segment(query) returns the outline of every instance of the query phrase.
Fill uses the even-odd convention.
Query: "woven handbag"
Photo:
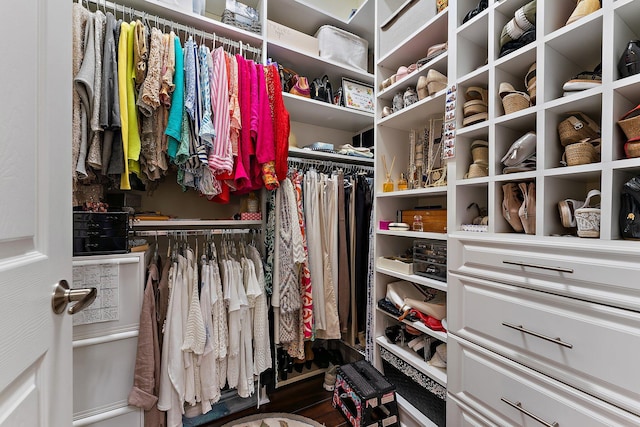
[[[566,119],[561,122],[558,126],[558,131],[561,144],[565,146],[576,143],[582,140],[590,140],[600,138],[600,126],[584,113],[580,112],[574,112]]]

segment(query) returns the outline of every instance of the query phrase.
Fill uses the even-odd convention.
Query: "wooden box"
[[[447,209],[415,209],[413,210],[397,210],[397,221],[407,223],[413,230],[414,215],[421,215],[423,224],[423,232],[447,233]]]

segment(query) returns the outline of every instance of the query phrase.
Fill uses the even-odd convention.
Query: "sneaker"
[[[325,372],[323,387],[326,390],[331,392],[334,391],[337,374],[337,366],[333,365]]]

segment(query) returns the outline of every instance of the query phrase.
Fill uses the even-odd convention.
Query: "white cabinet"
[[[143,410],[129,405],[127,401],[132,386],[138,334],[146,267],[144,253],[131,253],[120,255],[110,255],[83,257],[74,257],[73,264],[74,268],[87,269],[98,268],[103,265],[113,269],[117,274],[117,298],[112,299],[117,305],[117,320],[77,325],[73,327],[73,426],[88,426],[105,427],[113,425],[143,426]],[[98,289],[98,301],[103,297]],[[114,288],[110,288],[111,298]]]

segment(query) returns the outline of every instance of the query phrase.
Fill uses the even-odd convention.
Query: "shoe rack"
[[[463,103],[457,104],[456,159],[448,164],[451,180],[447,196],[449,209],[456,213],[449,217],[448,334],[448,380],[447,423],[460,426],[470,418],[481,424],[518,425],[533,417],[546,425],[586,425],[633,425],[640,422],[640,405],[625,397],[634,387],[624,379],[633,362],[622,361],[606,373],[590,355],[601,357],[612,350],[617,354],[640,349],[639,317],[640,293],[625,281],[640,271],[637,263],[640,247],[636,242],[622,240],[617,226],[622,184],[640,173],[640,158],[626,159],[623,146],[627,139],[616,123],[621,116],[640,102],[640,76],[620,78],[616,65],[628,41],[640,37],[640,1],[602,0],[602,7],[566,26],[576,7],[576,1],[537,0],[535,40],[500,58],[501,30],[529,0],[490,0],[486,9],[464,24],[462,20],[469,10],[477,6],[477,0],[450,1],[450,40],[449,83],[462,95],[470,86],[488,89],[488,120],[462,127]],[[601,160],[574,166],[561,165],[563,151],[557,126],[573,112],[585,112],[601,129]],[[568,200],[585,201],[590,193],[590,206],[600,205],[599,235],[564,227],[558,206]],[[502,159],[514,142],[530,131],[536,132],[536,165],[532,170],[504,174]],[[528,192],[535,185],[535,232],[516,232],[503,213],[505,193],[514,214],[523,203],[512,195],[525,184]],[[536,104],[506,115],[499,92],[501,83],[510,83],[516,91],[527,92],[525,77],[536,62]],[[602,63],[602,84],[563,96],[563,84],[583,71],[592,71]],[[477,140],[488,141],[488,176],[465,178],[473,159],[470,147]],[[472,202],[487,208],[489,220],[486,232],[463,231],[476,212],[466,210]],[[597,329],[602,312],[611,313],[609,326]],[[622,330],[628,320],[633,330]]]

